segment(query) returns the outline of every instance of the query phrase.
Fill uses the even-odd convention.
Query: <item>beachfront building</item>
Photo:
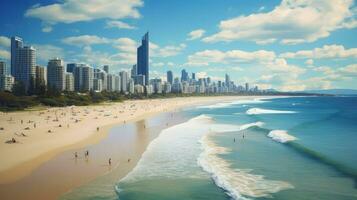
[[[148,85],[149,83],[149,33],[147,32],[142,38],[142,43],[137,49],[137,75],[141,75],[145,76],[145,85]]]
[[[103,90],[102,83],[102,79],[96,78],[94,78],[93,81],[93,90],[97,92],[101,92]]]
[[[74,74],[75,90],[81,92],[89,91],[93,89],[93,83],[94,73],[93,68],[88,65],[84,64],[77,64],[76,68],[75,66]]]
[[[151,85],[147,85],[145,86],[146,94],[149,95],[153,94],[153,86]]]
[[[46,70],[47,68],[40,66],[37,65],[35,69],[35,75],[36,83],[36,87],[37,87],[41,84],[46,85],[47,79],[47,75]]]
[[[107,85],[107,75],[108,75],[104,70],[96,68],[95,70],[94,68],[94,78],[103,80],[101,81],[102,83],[102,90],[108,90]],[[108,69],[109,71],[109,68]]]
[[[171,84],[169,82],[165,82],[163,86],[163,93],[167,93],[165,94],[170,93],[171,93]]]
[[[133,79],[129,79],[128,86],[128,91],[130,94],[134,94],[135,91],[134,84],[135,86],[134,81]]]
[[[134,91],[136,94],[140,94],[144,93],[144,86],[142,85],[134,85]]]
[[[22,82],[25,86],[26,90],[30,89],[30,85],[34,83],[35,75],[36,56],[36,52],[35,48],[31,46],[27,46],[23,47],[22,44],[22,39],[17,37],[13,37],[11,40],[11,52],[15,54],[11,56],[11,62],[12,64],[11,69],[11,73],[14,77],[16,82]]]
[[[107,89],[110,93],[111,92],[115,91],[115,75],[111,74],[108,74],[107,77]]]
[[[129,81],[128,72],[124,71],[122,71],[119,73],[120,77],[120,82],[121,88],[121,92],[126,93],[127,93],[128,89],[128,83]]]
[[[74,77],[73,73],[66,72],[65,75],[65,90],[68,91],[74,91]]]
[[[49,87],[53,87],[61,91],[65,90],[65,68],[62,60],[58,58],[56,58],[49,61],[47,67],[47,82]]]
[[[121,85],[120,80],[120,76],[116,75],[114,77],[114,89],[116,92],[120,92],[121,86],[120,88]]]
[[[0,75],[0,91],[12,91],[12,90],[14,83],[14,77],[10,75],[6,74],[2,74],[4,75]]]

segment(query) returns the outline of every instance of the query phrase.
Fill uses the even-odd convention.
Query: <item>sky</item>
[[[166,71],[172,70],[175,76],[180,76],[182,68],[191,73],[195,72],[198,77],[210,76],[214,80],[222,80],[227,72],[236,84],[250,83],[264,89],[274,88],[283,91],[299,91],[303,90],[344,88],[357,89],[357,8],[355,0],[186,0],[60,0],[56,1],[40,0],[2,0],[0,19],[0,59],[10,63],[10,37],[15,35],[23,38],[25,45],[33,45],[37,50],[37,64],[46,66],[49,59],[57,57],[62,58],[65,63],[77,62],[86,63],[94,67],[109,65],[113,73],[130,69],[136,62],[136,49],[140,44],[141,37],[148,31],[150,39],[150,78],[158,77],[165,79]]]

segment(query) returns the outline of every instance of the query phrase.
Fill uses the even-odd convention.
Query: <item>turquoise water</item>
[[[214,105],[200,107],[183,112],[192,119],[184,123],[166,129],[150,145],[133,171],[115,185],[115,189],[119,199],[127,200],[140,199],[261,199],[357,199],[357,97],[295,97],[293,98],[258,99],[252,101],[240,101],[221,103]]]

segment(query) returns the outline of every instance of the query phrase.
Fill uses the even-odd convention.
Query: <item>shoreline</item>
[[[203,104],[213,102],[244,98],[245,97],[228,96],[226,97],[196,97],[150,100],[141,100],[129,101],[118,103],[80,107],[51,108],[44,111],[25,111],[3,114],[0,117],[1,121],[0,126],[5,129],[1,131],[0,138],[3,141],[0,144],[0,158],[2,161],[0,168],[0,184],[4,184],[14,182],[24,177],[45,162],[62,152],[72,149],[78,148],[97,143],[107,136],[110,129],[114,126],[143,119],[161,112],[165,112],[196,104]],[[87,120],[76,114],[76,118],[85,122],[75,123],[67,118],[67,124],[71,123],[69,129],[58,134],[58,129],[68,129],[65,127],[55,127],[60,123],[64,124],[66,120],[51,122],[47,119],[47,124],[40,128],[45,122],[45,116],[42,116],[38,119],[37,113],[46,113],[40,115],[52,116],[59,111],[66,112],[72,112],[68,110],[75,110],[74,113],[93,112],[91,116],[85,116]],[[94,126],[92,121],[99,121],[93,118],[94,110],[97,110],[96,114],[101,113],[110,111],[119,107],[125,111],[117,114],[117,118],[106,121],[97,122]],[[37,117],[37,129],[26,130],[22,127],[27,127],[33,124],[26,125],[26,121]],[[5,141],[11,138],[13,137],[20,141],[24,139],[25,143],[6,144]],[[140,107],[145,110],[133,111],[138,113],[134,116],[130,107],[136,104],[140,104],[134,107]],[[24,132],[29,137],[21,137],[10,133],[13,132]],[[146,107],[147,102],[155,105],[150,107],[158,106],[160,108],[150,108]],[[52,146],[48,146],[37,147],[41,145],[45,145],[49,142]],[[46,130],[52,130],[55,129],[54,133],[47,133]],[[76,131],[81,130],[82,133],[79,137]],[[100,127],[100,131],[95,131],[96,127]],[[20,119],[23,120],[24,124],[19,123]],[[84,125],[86,130],[82,130]],[[41,138],[42,136],[47,138]]]

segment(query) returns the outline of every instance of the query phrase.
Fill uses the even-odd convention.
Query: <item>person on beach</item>
[[[234,137],[234,143],[236,141]]]
[[[89,156],[89,152],[88,149],[85,153],[85,156],[88,157]]]
[[[111,159],[110,157],[108,161],[109,165],[111,165]]]
[[[128,161],[129,162],[132,160],[129,158]]]
[[[78,156],[77,152],[75,152],[75,153],[75,157],[77,160]]]
[[[99,127],[97,127],[97,131],[99,131]]]

